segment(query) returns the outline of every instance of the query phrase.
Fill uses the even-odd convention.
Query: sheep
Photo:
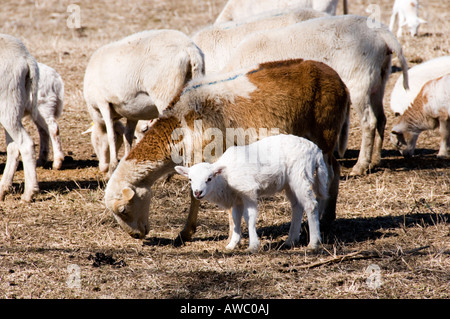
[[[391,136],[391,141],[400,151],[403,156],[407,158],[413,156],[419,134],[423,131],[428,130],[432,130],[439,127],[441,139],[439,151],[437,155],[438,158],[448,158],[450,155],[450,72],[447,75],[428,81],[422,88],[412,103],[398,119],[392,129]]]
[[[19,156],[21,156],[23,161],[25,181],[25,189],[20,199],[24,202],[30,202],[35,194],[39,191],[39,186],[37,181],[36,164],[36,159],[33,141],[26,131],[21,122],[28,104],[31,111],[32,116],[36,113],[37,109],[39,74],[39,69],[37,63],[25,46],[20,40],[10,35],[0,34],[0,102],[1,106],[0,113],[0,122],[5,131],[7,147],[7,158],[5,167],[2,178],[0,182],[0,201],[4,200],[6,194],[12,185],[13,177],[19,162]]]
[[[397,80],[391,93],[390,102],[390,107],[396,116],[403,114],[403,113],[413,101],[425,83],[431,80],[450,73],[450,56],[444,56],[432,59],[408,69],[409,85],[409,90],[405,90],[402,86],[403,76],[401,75]]]
[[[371,167],[378,165],[381,159],[381,152],[386,121],[383,106],[383,97],[386,84],[390,75],[392,51],[396,53],[402,66],[404,78],[403,82],[404,88],[408,87],[407,63],[403,55],[401,46],[393,34],[382,23],[378,27],[366,17],[349,15],[313,19],[278,29],[254,33],[244,39],[234,51],[223,71],[228,72],[249,66],[255,63],[295,58],[311,59],[323,62],[335,69],[349,89],[353,106],[360,120],[362,131],[361,148],[357,162],[351,171],[351,175],[362,175]]]
[[[32,119],[37,127],[40,138],[40,146],[39,157],[37,161],[37,166],[41,166],[47,163],[49,151],[49,138],[51,139],[53,151],[53,169],[57,170],[61,168],[64,158],[57,120],[63,112],[64,84],[59,74],[52,68],[42,63],[38,62],[39,74],[38,98],[37,105],[37,111]],[[27,104],[26,114],[30,115],[33,113],[31,104]]]
[[[214,25],[204,28],[197,32],[192,36],[192,40],[196,43],[205,55],[205,71],[208,73],[217,72],[225,66],[229,59],[233,51],[243,39],[251,33],[263,30],[268,30],[286,26],[299,22],[314,18],[329,16],[328,14],[311,9],[299,8],[293,8],[288,11],[283,11],[277,10],[255,16],[243,21],[233,21]]]
[[[243,215],[248,226],[249,232],[249,242],[248,251],[257,252],[260,246],[256,231],[257,209],[257,198],[264,196],[269,196],[284,190],[291,204],[292,212],[292,219],[286,246],[291,247],[299,242],[302,217],[304,209],[308,218],[310,239],[308,248],[314,250],[318,248],[321,242],[317,198],[325,199],[327,195],[327,187],[328,173],[322,152],[317,145],[306,139],[292,135],[283,134],[264,138],[250,145],[230,147],[214,164],[203,162],[190,167],[176,166],[176,172],[190,179],[192,193],[198,200],[205,199],[227,209],[232,208],[232,216],[234,223],[233,233],[230,241],[226,248],[232,250],[241,242],[241,220]]]
[[[320,221],[322,230],[334,220],[339,185],[340,167],[333,154],[336,144],[341,154],[346,148],[348,133],[350,102],[348,90],[336,72],[325,64],[320,62],[297,59],[260,64],[250,68],[230,73],[211,74],[191,81],[155,122],[143,138],[119,164],[109,180],[105,190],[105,204],[122,228],[134,238],[144,238],[149,229],[148,222],[152,184],[159,178],[173,171],[176,165],[203,162],[214,162],[224,149],[234,145],[236,139],[242,144],[247,144],[258,136],[266,136],[276,128],[274,133],[289,134],[305,137],[318,145],[323,152],[328,171],[328,199],[320,203]],[[191,204],[186,226],[176,239],[184,241],[191,239],[196,227],[199,203],[191,194]]]
[[[146,120],[157,118],[182,87],[192,78],[204,74],[204,60],[202,51],[183,32],[172,30],[151,30],[137,33],[115,42],[105,45],[94,52],[86,68],[84,80],[84,97],[90,114],[94,123],[92,130],[91,141],[99,160],[99,167],[102,172],[108,171],[110,175],[117,165],[118,161],[114,123],[121,118],[126,118],[125,137],[125,156],[129,151],[133,142],[135,126],[138,120]],[[107,144],[108,148],[100,147]]]
[[[338,0],[276,0],[278,1],[270,0],[260,0],[256,2],[249,0],[229,0],[217,18],[214,24],[219,24],[227,21],[244,20],[251,16],[261,14],[261,13],[277,9],[281,9],[287,11],[293,7],[301,7],[327,13],[335,16]],[[347,14],[347,0],[343,0],[344,14]]]
[[[418,17],[419,4],[419,0],[395,0],[393,7],[393,11],[390,20],[389,28],[391,32],[394,32],[394,26],[397,15],[398,17],[398,22],[397,37],[401,38],[402,34],[402,27],[406,25],[408,26],[411,36],[417,36],[420,24],[428,23],[423,19]]]

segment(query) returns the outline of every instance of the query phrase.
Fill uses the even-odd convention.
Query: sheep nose
[[[196,190],[194,191],[194,195],[196,198],[200,198],[201,196],[202,191]]]

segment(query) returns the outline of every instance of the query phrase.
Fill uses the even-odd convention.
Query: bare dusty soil
[[[302,246],[286,250],[281,244],[286,239],[290,220],[290,206],[283,193],[260,202],[258,230],[264,245],[258,254],[246,254],[243,248],[233,252],[225,251],[228,229],[228,217],[214,205],[202,203],[198,228],[193,241],[174,248],[173,240],[184,225],[189,205],[189,187],[186,180],[176,176],[169,180],[161,180],[154,185],[150,216],[151,231],[144,240],[133,239],[123,232],[103,204],[105,177],[97,169],[98,163],[87,135],[81,135],[91,122],[84,103],[82,85],[85,68],[91,54],[100,46],[144,29],[177,29],[189,34],[213,22],[226,0],[77,1],[81,19],[81,28],[71,28],[71,0],[4,0],[0,10],[0,32],[18,36],[38,60],[55,68],[65,81],[65,110],[59,122],[66,156],[62,170],[51,171],[51,163],[38,170],[40,192],[32,204],[19,203],[23,187],[23,170],[17,171],[13,190],[0,205],[0,298],[318,298],[449,298],[450,278],[450,161],[436,158],[439,142],[438,131],[422,133],[416,156],[406,161],[394,150],[388,139],[394,118],[389,106],[390,91],[399,75],[397,57],[393,58],[393,71],[385,95],[385,106],[388,122],[381,165],[364,177],[350,178],[348,174],[358,155],[361,134],[356,116],[352,114],[349,148],[342,162],[342,172],[336,219],[321,251],[314,254],[306,251],[306,228],[303,232]],[[421,16],[429,22],[422,26],[418,37],[405,36],[400,40],[410,67],[435,57],[450,54],[450,2],[438,0],[421,1]],[[351,0],[348,8],[352,14],[366,15],[370,1]],[[392,0],[374,1],[380,6],[382,23],[389,24]],[[6,147],[1,137],[0,173],[6,160]],[[30,121],[25,121],[27,129],[38,144],[37,131]]]

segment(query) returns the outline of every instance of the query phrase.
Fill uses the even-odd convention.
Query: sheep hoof
[[[365,175],[367,169],[362,167],[363,166],[357,165],[355,165],[352,170],[350,174],[350,176],[358,176]]]
[[[313,244],[309,243],[306,249],[307,249],[308,252],[312,252],[315,253],[319,251],[321,245],[319,244],[321,243],[317,244]]]

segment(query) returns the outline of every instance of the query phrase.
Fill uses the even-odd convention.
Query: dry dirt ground
[[[31,204],[18,202],[23,188],[23,171],[16,172],[13,192],[0,205],[0,298],[345,298],[448,298],[450,287],[450,233],[449,229],[450,193],[450,160],[437,160],[438,131],[423,133],[419,139],[417,156],[407,160],[400,157],[385,137],[382,165],[366,176],[351,179],[347,175],[356,159],[360,143],[360,128],[353,113],[349,147],[345,159],[341,160],[342,172],[336,220],[322,250],[316,254],[306,253],[306,235],[301,246],[287,250],[279,246],[287,236],[290,218],[290,207],[283,194],[269,198],[260,204],[260,217],[257,225],[264,247],[259,254],[250,255],[239,249],[233,253],[225,251],[228,228],[227,216],[214,205],[203,203],[194,240],[180,247],[173,247],[172,241],[183,227],[189,202],[189,189],[186,180],[176,177],[168,181],[162,180],[153,186],[154,196],[151,206],[151,230],[145,240],[133,239],[123,232],[103,204],[105,178],[97,169],[98,164],[88,136],[80,134],[91,124],[82,95],[82,80],[89,57],[100,46],[141,30],[162,28],[177,29],[189,34],[213,22],[226,0],[149,0],[86,1],[46,0],[3,0],[0,12],[0,32],[18,36],[38,60],[55,68],[65,80],[65,110],[59,122],[66,158],[61,171],[53,171],[50,164],[37,170],[41,192]],[[429,23],[422,26],[418,37],[404,36],[401,41],[410,67],[435,57],[450,54],[450,1],[422,0],[421,14]],[[388,24],[393,0],[374,1],[350,0],[349,7],[351,14],[368,15],[365,9],[372,3],[379,5],[382,23]],[[400,72],[394,72],[389,81],[385,98],[385,107],[388,118],[387,133],[391,129],[394,118],[389,106],[390,92]],[[80,8],[81,28],[70,28],[72,8]],[[6,160],[4,140],[1,136],[0,173]],[[37,130],[26,120],[26,127],[38,144]],[[394,56],[392,65],[399,67],[398,59]]]

